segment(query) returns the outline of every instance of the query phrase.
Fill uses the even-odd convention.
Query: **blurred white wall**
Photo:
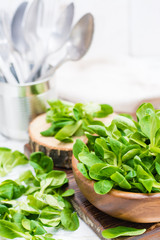
[[[120,55],[145,56],[160,56],[160,0],[84,0],[86,1],[79,0],[75,0],[76,10],[76,18],[86,12],[91,12],[95,17],[95,33],[94,40],[90,54],[90,55],[100,57]]]
[[[95,32],[93,44],[91,49],[88,55],[88,58],[103,58],[112,56],[113,57],[119,55],[146,56],[160,56],[160,0],[73,0],[75,4],[75,22],[79,17],[88,12],[94,13],[95,21]],[[4,8],[3,7],[12,13],[16,7],[18,3],[22,2],[22,0],[0,0],[0,8]],[[71,0],[52,0],[59,3],[63,3],[70,2]]]
[[[160,1],[158,0],[132,0],[130,1],[129,10],[129,32],[130,40],[129,38],[130,45],[129,50],[130,48],[130,53],[134,55],[135,56],[160,56]]]
[[[128,0],[84,0],[86,1],[79,0],[75,0],[76,10],[76,18],[85,13],[90,12],[94,14],[95,20],[95,32],[93,44],[91,50],[89,54],[90,57],[104,58],[106,56],[112,56],[121,54],[125,55],[128,54],[128,48],[129,44],[128,31],[129,27],[128,22]]]

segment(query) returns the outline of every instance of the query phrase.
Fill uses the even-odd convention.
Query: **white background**
[[[89,12],[93,13],[95,20],[95,32],[92,46],[87,55],[80,62],[74,63],[66,63],[57,73],[56,79],[57,83],[57,90],[60,97],[70,100],[77,101],[92,101],[103,102],[111,104],[116,111],[132,112],[135,108],[139,101],[149,97],[160,97],[160,0],[72,0],[75,4],[75,16],[74,23],[85,13]],[[58,236],[64,240],[78,239],[89,240],[97,240],[96,235],[81,221],[81,226],[77,232],[71,233],[60,232]],[[23,2],[20,0],[0,0],[0,9],[4,8],[12,15],[18,3]],[[21,143],[1,138],[0,144],[15,149],[23,150],[23,143]],[[68,2],[67,0],[54,0],[61,3]]]
[[[94,15],[95,19],[95,33],[93,45],[88,57],[96,58],[101,57],[105,58],[109,56],[125,55],[140,56],[160,56],[160,1],[158,0],[91,0],[73,0],[75,7],[75,21],[81,16],[86,13],[90,12]],[[0,8],[5,9],[12,14],[18,5],[23,0],[0,0]],[[65,3],[70,2],[70,0],[52,0],[61,3]]]

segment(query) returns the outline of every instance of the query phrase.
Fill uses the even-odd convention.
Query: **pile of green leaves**
[[[16,181],[9,180],[3,181],[0,185],[0,236],[8,239],[23,238],[30,240],[53,240],[52,234],[47,233],[46,228],[63,228],[72,231],[76,230],[79,226],[79,221],[77,215],[73,210],[72,206],[67,198],[74,194],[74,190],[72,189],[65,190],[63,187],[68,181],[66,174],[64,171],[53,170],[53,163],[52,159],[41,152],[38,152],[31,154],[29,163],[34,169],[33,173],[29,170],[22,173]]]
[[[0,150],[0,177],[4,177],[7,174],[15,167],[19,165],[22,165],[28,163],[28,161],[27,157],[23,154],[21,152],[17,151],[12,152],[11,149],[1,147]]]
[[[50,107],[47,112],[46,121],[49,123],[51,123],[51,127],[45,131],[41,132],[41,135],[46,136],[53,136],[58,140],[64,142],[73,142],[72,136],[82,136],[87,129],[87,126],[93,124],[99,124],[99,121],[95,121],[94,118],[101,118],[105,117],[110,114],[114,112],[111,106],[106,104],[97,104],[93,103],[87,104],[78,103],[74,105],[63,102],[59,100],[53,102],[49,101],[48,102],[50,106]]]
[[[152,193],[160,192],[160,110],[155,110],[153,106],[149,103],[143,103],[138,109],[136,113],[137,117],[137,122],[134,121],[130,115],[118,115],[107,128],[103,123],[94,125],[89,125],[86,134],[88,138],[88,146],[78,139],[74,145],[73,150],[74,155],[79,161],[78,168],[86,178],[95,180],[94,187],[96,193],[101,194],[107,194],[112,188],[127,191],[145,193]]]

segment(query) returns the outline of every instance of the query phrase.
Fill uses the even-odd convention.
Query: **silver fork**
[[[20,82],[24,81],[23,78],[23,76],[18,65],[17,64],[16,60],[13,54],[13,50],[11,48],[9,41],[9,34],[7,25],[8,23],[6,17],[6,15],[4,11],[1,11],[0,14],[0,54],[2,58],[5,63],[5,64],[9,71],[10,70],[14,77],[18,82]],[[9,81],[9,79],[6,80]]]

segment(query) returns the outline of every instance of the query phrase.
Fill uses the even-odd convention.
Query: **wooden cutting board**
[[[88,201],[83,195],[80,191],[74,179],[73,175],[72,170],[68,170],[60,168],[60,170],[65,170],[69,179],[69,188],[73,188],[75,191],[75,193],[74,197],[72,197],[71,201],[75,209],[80,217],[86,224],[92,228],[94,232],[98,235],[101,240],[106,240],[102,237],[101,232],[104,230],[108,228],[119,226],[125,226],[139,228],[146,228],[147,230],[144,234],[136,237],[120,237],[115,239],[120,240],[160,240],[160,223],[150,223],[146,224],[133,223],[117,219],[110,216],[102,212],[97,209],[91,204]],[[28,144],[26,144],[24,148],[24,150],[25,154],[29,157],[31,150]],[[92,239],[87,239],[90,240]]]
[[[51,157],[54,161],[54,166],[57,167],[71,169],[72,167],[72,163],[71,165],[72,159],[72,152],[73,146],[77,138],[83,140],[81,141],[87,142],[87,139],[85,135],[79,137],[75,136],[73,138],[73,143],[63,143],[56,139],[52,136],[48,137],[42,136],[40,132],[47,130],[50,126],[51,128],[51,123],[46,123],[46,113],[44,113],[35,118],[30,124],[29,127],[29,142],[31,149],[33,152],[40,151],[44,152],[47,155]],[[116,113],[113,113],[108,116],[100,119],[103,123],[107,124],[111,124],[110,123],[116,115]]]

